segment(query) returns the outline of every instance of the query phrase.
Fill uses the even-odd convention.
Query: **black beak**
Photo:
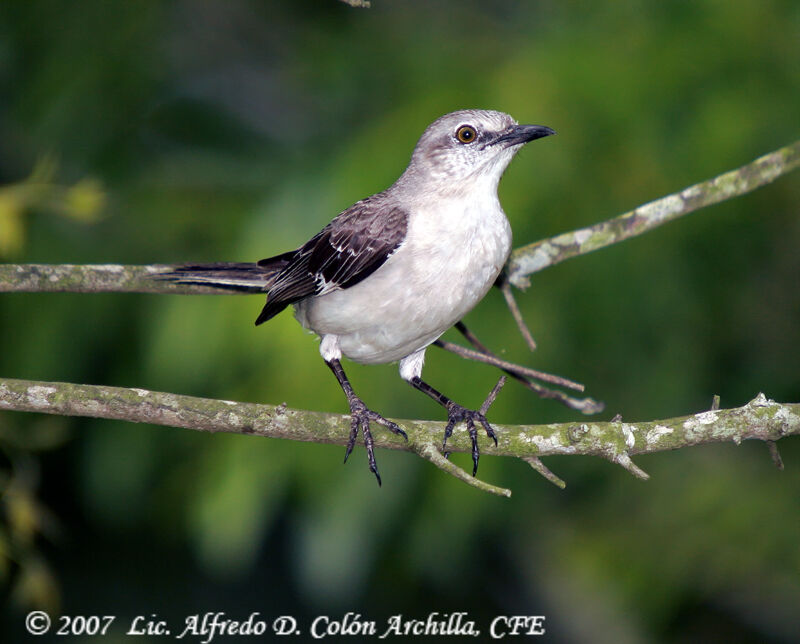
[[[503,144],[504,147],[519,145],[541,138],[556,134],[554,130],[546,126],[534,125],[515,125],[508,131],[500,136],[491,143],[494,144]]]

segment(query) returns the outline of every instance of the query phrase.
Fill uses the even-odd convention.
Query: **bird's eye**
[[[461,143],[467,144],[472,142],[476,139],[477,135],[475,128],[469,125],[462,125],[456,132],[456,139]]]

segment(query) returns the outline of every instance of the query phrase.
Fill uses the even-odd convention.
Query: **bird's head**
[[[556,133],[548,127],[537,125],[520,125],[509,115],[498,111],[482,110],[461,110],[444,115],[432,123],[421,136],[414,150],[409,169],[428,180],[451,184],[452,188],[462,187],[468,190],[469,182],[476,183],[493,182],[495,186],[513,157],[524,144]]]

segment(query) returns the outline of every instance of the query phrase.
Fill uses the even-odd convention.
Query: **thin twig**
[[[418,455],[432,463],[437,467],[471,486],[499,496],[510,497],[512,493],[510,489],[495,486],[487,483],[470,474],[470,473],[453,463],[442,454],[435,443],[433,441],[420,443],[415,445],[414,450]]]
[[[433,344],[465,358],[492,365],[505,371],[510,374],[516,374],[579,391],[585,390],[583,385],[562,377],[533,369],[504,360],[485,350],[472,350],[448,341],[438,340]]]
[[[527,457],[523,457],[523,460],[528,463],[531,467],[546,479],[561,489],[566,488],[566,482],[556,475],[548,468],[542,462],[537,456],[529,456]]]
[[[530,331],[523,318],[511,288],[511,283],[507,280],[503,280],[500,289],[503,295],[507,305],[513,317],[522,336],[531,352],[535,351],[537,347],[536,343]]]
[[[477,337],[461,320],[454,325],[454,328],[458,330],[477,350],[487,355],[494,355]]]
[[[621,466],[636,477],[642,480],[649,480],[649,475],[635,464],[627,453],[624,452],[610,457],[607,459]]]
[[[776,442],[771,440],[765,441],[772,460],[774,464],[778,470],[784,470],[784,465],[777,446]]]
[[[506,373],[517,380],[540,397],[544,399],[552,399],[564,405],[587,415],[599,413],[605,408],[604,404],[591,398],[576,399],[563,392],[545,387],[532,381],[517,371],[503,369]],[[467,328],[461,321],[454,325],[477,350],[487,356],[497,358],[477,337],[474,333]],[[445,347],[445,341],[437,341],[435,345],[448,350],[453,350],[448,347],[458,347],[457,354],[462,347],[448,343]]]
[[[479,410],[481,414],[485,416],[488,412],[489,409],[496,399],[500,391],[506,383],[506,376],[501,376],[493,388],[489,393],[481,406]]]
[[[571,409],[578,411],[585,415],[593,415],[602,412],[605,408],[605,404],[590,397],[580,399],[572,397],[561,391],[548,388],[531,381],[527,379],[510,374],[514,378],[519,380],[521,384],[535,393],[542,399],[551,399],[556,401]]]

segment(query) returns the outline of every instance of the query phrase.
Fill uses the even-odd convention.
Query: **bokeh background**
[[[493,108],[559,132],[524,149],[507,172],[499,190],[518,245],[593,223],[750,161],[800,137],[800,2],[624,2],[374,1],[371,9],[354,9],[338,1],[0,2],[0,258],[2,262],[133,263],[259,259],[297,246],[355,200],[386,187],[400,174],[423,127],[445,112],[466,107]],[[467,611],[484,631],[494,615],[546,615],[547,639],[554,642],[792,642],[800,629],[800,440],[781,441],[786,471],[776,471],[763,444],[720,445],[638,458],[652,478],[647,484],[596,458],[550,458],[547,464],[569,483],[561,492],[520,462],[484,456],[480,476],[515,491],[510,501],[475,491],[408,453],[378,453],[384,486],[377,488],[359,447],[344,468],[342,448],[102,421],[4,413],[0,416],[2,494],[0,640],[27,641],[21,622],[29,609],[119,616],[106,641],[123,641],[121,626],[140,614],[181,623],[186,615],[220,610],[235,618],[292,614],[305,626],[316,615],[359,612],[366,620]],[[646,421],[701,411],[719,394],[723,407],[742,405],[760,391],[780,401],[800,401],[800,176],[796,173],[750,195],[701,211],[642,237],[538,273],[519,301],[541,348],[529,356],[498,293],[493,293],[465,320],[485,342],[509,358],[580,380],[608,407],[602,416]],[[317,344],[287,313],[256,330],[261,297],[23,294],[0,297],[0,373],[8,377],[104,384],[345,412],[346,400],[318,354]],[[345,366],[360,396],[387,416],[440,419],[442,410],[399,380],[395,366]],[[494,370],[431,349],[426,379],[465,404],[478,405],[496,377]],[[580,417],[510,382],[490,415],[499,423],[562,422]]]

